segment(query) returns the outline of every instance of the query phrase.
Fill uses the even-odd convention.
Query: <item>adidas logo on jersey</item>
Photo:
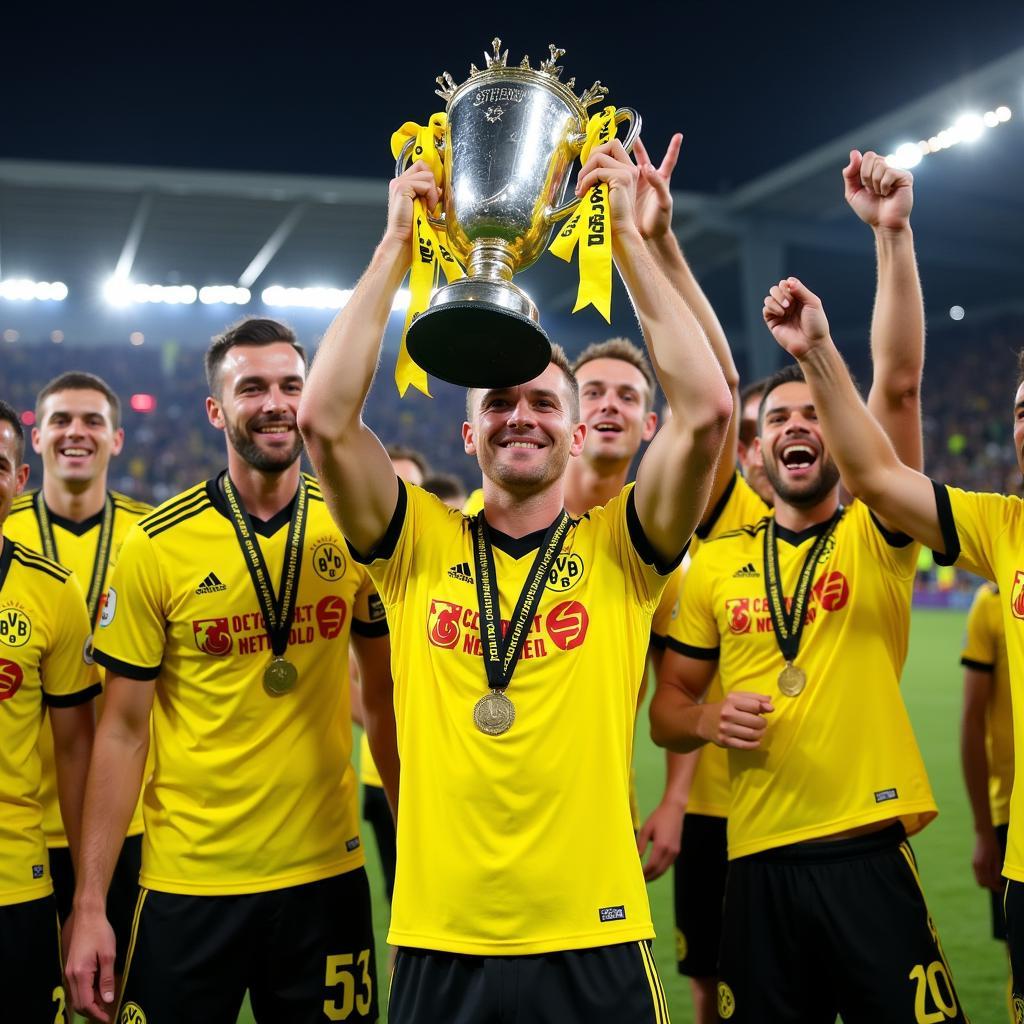
[[[759,578],[760,574],[751,561],[746,564],[746,565],[734,573],[734,578]]]
[[[198,595],[205,595],[225,591],[227,588],[219,579],[215,573],[211,572],[200,584],[194,592]]]
[[[467,561],[453,566],[448,571],[448,576],[454,579],[469,583],[473,582],[470,565]]]

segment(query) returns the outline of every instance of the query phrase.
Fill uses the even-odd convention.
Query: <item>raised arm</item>
[[[852,494],[864,501],[889,527],[908,534],[935,551],[945,550],[932,482],[921,473],[901,463],[887,435],[860,398],[844,362],[832,340],[821,301],[796,278],[790,277],[773,287],[765,300],[763,316],[776,341],[800,363],[811,391],[828,449],[836,461],[844,483]]]
[[[654,438],[639,467],[635,492],[636,509],[645,535],[660,558],[669,563],[677,559],[705,510],[716,463],[722,448],[733,403],[726,381],[696,317],[658,266],[641,235],[636,218],[636,189],[641,171],[628,157],[618,139],[595,150],[581,172],[578,191],[584,191],[601,179],[609,183],[614,259],[630,295],[659,381],[673,415]]]
[[[149,745],[149,724],[155,684],[108,673],[103,713],[98,726],[85,795],[81,846],[74,903],[75,920],[66,967],[73,1005],[80,1012],[104,1023],[110,1020],[113,1012],[115,936],[106,916],[106,895],[141,786]]]
[[[739,416],[739,376],[724,329],[686,260],[672,230],[673,201],[671,191],[671,176],[677,163],[683,136],[677,132],[672,138],[660,165],[656,169],[641,140],[636,141],[633,152],[641,172],[637,192],[637,221],[642,235],[663,272],[690,308],[703,330],[732,394],[734,407],[720,458],[717,464],[702,522],[715,508],[735,474]]]
[[[871,328],[873,375],[867,406],[886,432],[901,462],[914,469],[923,469],[923,447],[920,398],[924,359],[924,318],[922,293],[915,255],[910,219],[913,202],[913,176],[909,171],[888,166],[884,158],[871,151],[862,154],[854,149],[843,173],[846,201],[861,220],[873,230],[877,257],[877,288]]]
[[[409,245],[413,228],[413,198],[422,196],[431,210],[439,200],[432,170],[420,161],[390,183],[387,229],[352,296],[325,333],[305,386],[297,421],[330,511],[349,541],[362,553],[369,553],[382,538],[396,509],[399,483],[384,447],[362,420],[362,412],[377,366],[382,341],[394,298],[408,269]]]

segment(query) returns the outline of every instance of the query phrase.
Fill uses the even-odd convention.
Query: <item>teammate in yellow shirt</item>
[[[42,487],[17,497],[6,526],[6,535],[72,570],[85,588],[90,620],[95,626],[119,551],[130,526],[152,508],[107,488],[110,459],[121,452],[124,438],[120,400],[105,381],[89,373],[74,371],[62,374],[45,385],[37,396],[31,444],[43,461]],[[63,923],[71,912],[75,873],[58,804],[51,729],[43,728],[39,743],[43,768],[40,800],[59,917]],[[108,893],[108,915],[119,944],[114,973],[121,976],[138,890],[143,827],[141,798],[130,822]],[[102,708],[102,696],[96,702],[98,715]]]
[[[1024,685],[1024,631],[1019,624],[1024,616],[1024,576],[1020,556],[1024,540],[1023,502],[1019,497],[970,492],[938,484],[901,461],[862,403],[832,339],[820,299],[795,278],[787,278],[772,290],[772,302],[766,302],[765,316],[778,342],[800,361],[825,428],[835,440],[831,446],[848,488],[887,521],[933,549],[938,564],[955,564],[992,580],[997,585],[1005,636],[1011,688]],[[1012,1008],[1017,1017],[1024,1014],[1024,805],[1024,790],[1015,786],[1011,795],[1007,848],[1002,873],[1006,880],[1004,907],[1013,981]],[[1013,440],[1019,464],[1024,471],[1024,361],[1014,401]],[[1024,731],[1024,703],[1013,700],[1014,764],[1020,758]]]
[[[472,519],[398,480],[381,445],[359,416],[376,366],[389,310],[407,268],[415,196],[433,210],[438,198],[432,171],[419,162],[392,183],[387,231],[352,298],[326,333],[300,409],[300,423],[333,512],[380,587],[393,634],[396,715],[402,764],[397,876],[389,940],[399,946],[388,1014],[392,1024],[442,1020],[456,1024],[494,1019],[507,991],[517,991],[520,1018],[594,1023],[666,1022],[669,1015],[648,943],[653,931],[628,807],[628,777],[636,701],[652,614],[707,500],[707,487],[731,411],[730,393],[696,321],[651,258],[634,220],[637,169],[617,142],[597,148],[581,173],[579,189],[607,181],[614,256],[638,314],[674,419],[651,441],[633,485],[603,507],[573,521],[563,509],[563,472],[586,443],[574,379],[560,348],[538,378],[514,387],[469,391],[462,440],[484,475],[484,511]]]
[[[294,420],[306,373],[304,354],[288,327],[271,320],[247,319],[214,340],[207,354],[209,422],[226,434],[228,470],[165,503],[134,526],[125,542],[97,631],[95,658],[108,670],[106,703],[97,738],[86,801],[83,848],[68,972],[76,1006],[104,1021],[110,1018],[113,937],[102,908],[119,841],[138,793],[152,724],[155,766],[143,800],[146,822],[140,892],[127,961],[119,1020],[161,1023],[234,1021],[247,989],[257,1019],[298,1024],[326,1019],[376,1021],[377,994],[370,903],[358,826],[357,787],[352,761],[347,666],[350,639],[375,692],[389,689],[384,614],[364,569],[352,560],[312,478],[300,473],[301,441]]]
[[[66,1001],[60,955],[60,931],[42,824],[43,815],[38,796],[41,772],[39,738],[42,727],[52,729],[58,794],[73,855],[78,853],[82,802],[94,728],[92,700],[100,691],[98,676],[87,654],[92,630],[80,589],[71,572],[5,536],[5,525],[15,496],[23,490],[30,471],[24,460],[24,432],[14,408],[0,400],[0,724],[0,975],[5,985],[4,1018],[15,1022],[63,1021]],[[45,727],[41,710],[49,711],[50,725]]]
[[[718,1006],[721,1017],[741,1021],[892,1021],[919,1019],[922,1005],[950,1020],[964,1019],[923,898],[907,837],[935,816],[934,802],[898,687],[906,652],[916,546],[857,501],[845,510],[839,503],[839,477],[799,368],[790,366],[770,377],[761,405],[758,449],[776,497],[774,514],[701,547],[685,584],[676,634],[682,651],[651,706],[655,740],[683,749],[709,741],[728,747],[732,781],[728,837],[730,868],[725,898]],[[897,272],[881,276],[874,325],[885,318],[904,331],[904,350],[877,351],[872,399],[896,444],[919,465],[921,457],[919,402],[923,315],[909,226],[910,176],[867,153],[859,170],[873,181],[864,198],[879,209],[881,231],[876,231],[879,261],[894,261]],[[725,699],[698,704],[718,665]],[[878,355],[905,359],[903,376],[878,366]]]
[[[999,589],[993,583],[984,583],[977,589],[967,620],[966,637],[961,657],[964,674],[964,700],[961,724],[961,763],[974,822],[976,840],[972,858],[972,867],[978,885],[990,890],[993,938],[1006,942],[1006,930],[1002,899],[1004,886],[1001,875],[1006,850],[1014,772],[1013,719],[1008,660]]]

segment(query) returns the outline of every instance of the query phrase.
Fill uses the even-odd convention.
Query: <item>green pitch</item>
[[[925,758],[941,815],[913,842],[926,892],[964,1007],[974,1024],[1002,1024],[1007,1020],[1005,998],[1006,960],[1001,946],[990,938],[987,896],[975,885],[970,864],[973,840],[970,816],[959,769],[958,733],[962,677],[958,662],[965,615],[953,612],[923,611],[914,614],[909,658],[903,684],[907,702]],[[671,882],[668,874],[650,886],[649,891],[657,934],[655,949],[675,1024],[690,1024],[692,1017],[686,981],[675,970]],[[636,765],[642,810],[649,811],[659,799],[665,755],[650,743],[644,714],[638,728]],[[372,834],[367,834],[368,869],[374,894],[380,978],[387,978],[383,935],[387,912]],[[246,1006],[238,1024],[252,1024],[253,1019]]]

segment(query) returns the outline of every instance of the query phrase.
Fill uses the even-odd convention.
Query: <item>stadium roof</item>
[[[229,318],[259,308],[259,294],[267,285],[352,287],[380,235],[384,220],[387,182],[364,178],[98,165],[0,159],[0,277],[66,282],[71,292],[66,303],[0,301],[0,326],[31,340],[59,327],[70,341],[98,342],[141,328],[148,336],[203,341]],[[928,139],[966,110],[982,112],[1007,103],[1014,117],[977,140],[927,156],[915,170],[917,201],[913,220],[929,309],[946,310],[956,302],[970,311],[1018,301],[1024,266],[1019,169],[1024,152],[1024,49],[1019,49],[942,89],[914,100],[722,195],[677,191],[675,229],[739,350],[753,342],[749,372],[775,357],[759,323],[760,299],[769,283],[793,272],[824,296],[834,327],[865,337],[873,286],[871,236],[845,207],[840,172],[852,147],[890,152],[903,142]],[[111,308],[102,301],[101,286],[116,270],[134,280],[160,284],[240,284],[253,290],[250,306]],[[547,255],[521,278],[553,333],[574,345],[609,332],[597,315],[566,316],[574,297],[573,271]],[[323,330],[329,311],[283,311],[303,331]],[[616,294],[614,331],[633,331],[624,294]]]

